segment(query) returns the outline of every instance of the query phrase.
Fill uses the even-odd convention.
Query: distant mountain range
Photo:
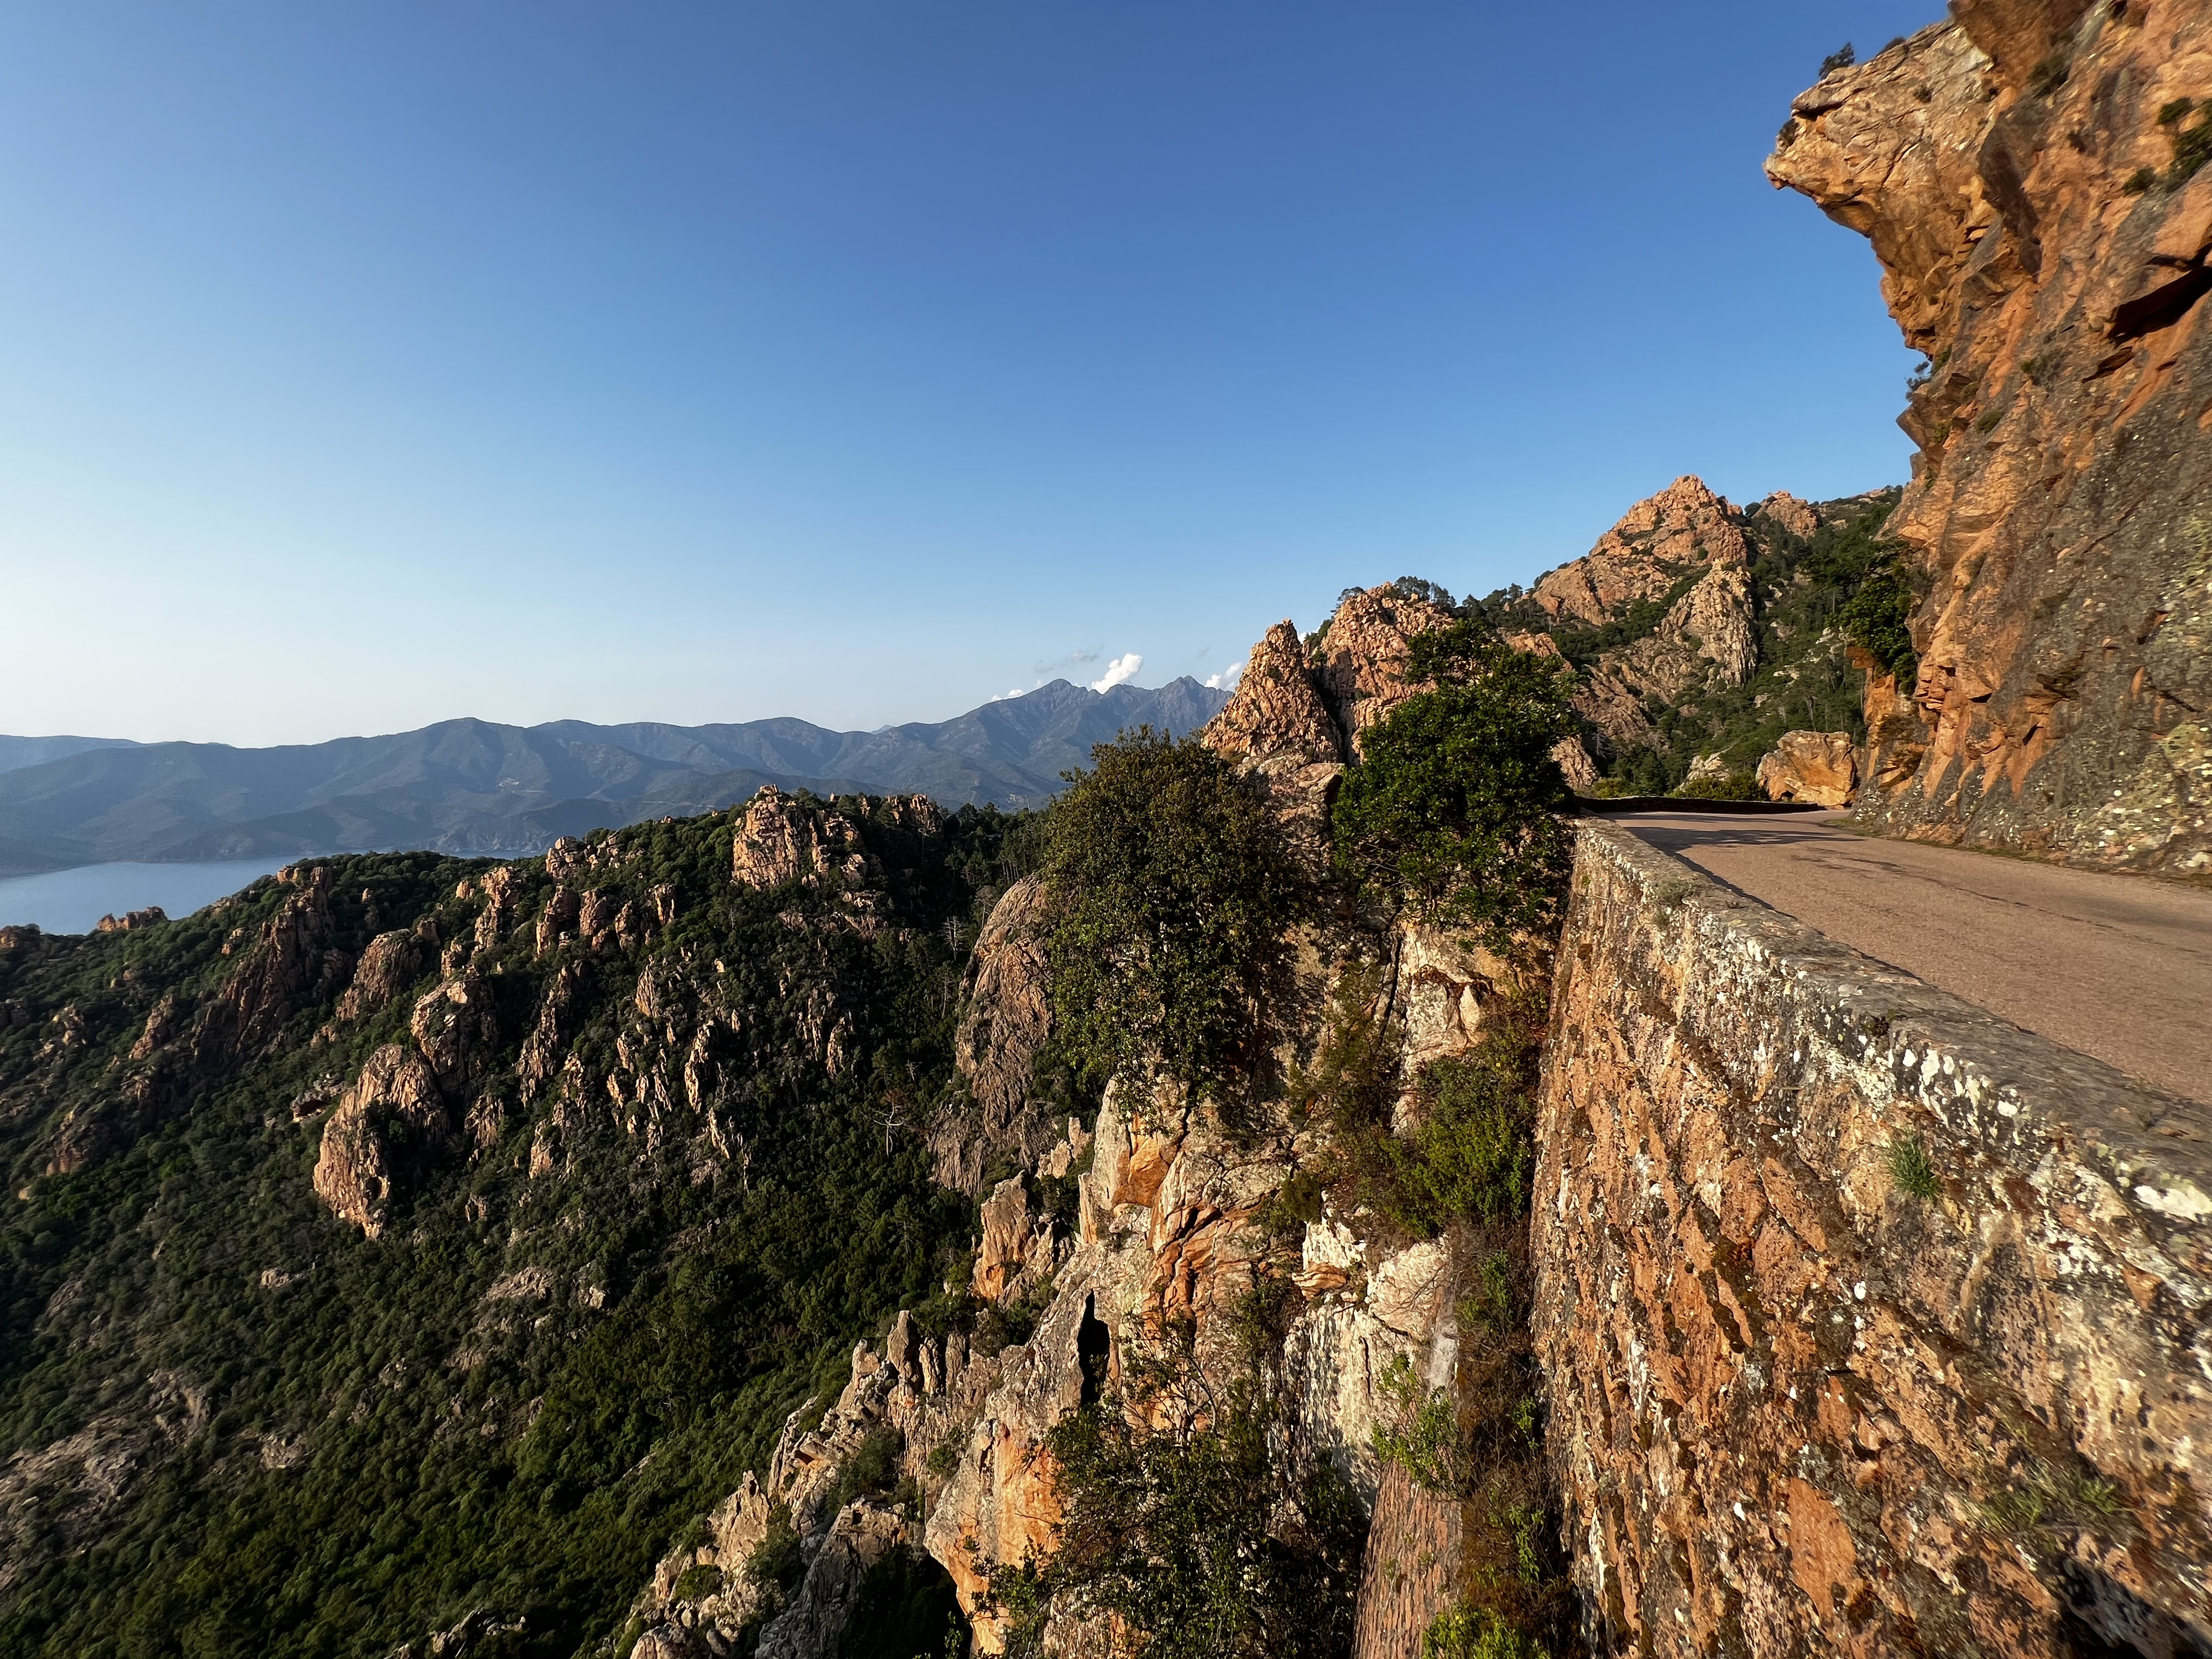
[[[1060,679],[945,721],[841,733],[791,718],[697,726],[559,721],[526,728],[465,718],[398,734],[255,750],[205,744],[0,736],[0,876],[116,860],[184,861],[405,848],[509,857],[538,852],[562,836],[728,806],[769,784],[823,793],[925,793],[946,806],[991,803],[1006,810],[1041,804],[1059,787],[1060,772],[1087,763],[1091,745],[1142,723],[1182,736],[1208,721],[1230,696],[1186,677],[1152,690],[1121,684],[1099,694]]]

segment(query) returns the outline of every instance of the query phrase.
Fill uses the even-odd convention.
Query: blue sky
[[[1671,6],[923,0],[754,4],[548,0],[72,1],[0,8],[0,729],[270,743],[400,729],[441,718],[733,720],[787,713],[843,727],[947,716],[995,694],[1140,653],[1139,684],[1222,672],[1281,616],[1312,627],[1342,587],[1410,574],[1481,592],[1577,556],[1635,499],[1691,471],[1730,495],[1846,494],[1904,477],[1901,348],[1865,244],[1759,171],[1791,97],[1846,39],[1865,53],[1934,18],[1927,0],[1727,0]]]

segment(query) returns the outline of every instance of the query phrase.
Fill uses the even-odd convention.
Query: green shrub
[[[841,1469],[834,1501],[840,1506],[860,1497],[879,1496],[890,1490],[896,1476],[897,1459],[904,1440],[898,1429],[884,1424],[873,1430],[848,1457]]]
[[[765,1533],[748,1559],[744,1567],[745,1576],[757,1586],[775,1596],[787,1596],[797,1589],[805,1572],[805,1558],[788,1506],[779,1502],[771,1508]]]
[[[1437,682],[1437,690],[1411,696],[1361,735],[1361,760],[1346,773],[1333,812],[1336,863],[1365,888],[1428,919],[1467,928],[1503,955],[1517,955],[1556,929],[1570,861],[1570,838],[1559,817],[1573,801],[1551,749],[1574,732],[1572,672],[1553,659],[1514,650],[1478,622],[1465,621],[1413,641],[1410,672]]]
[[[1372,1436],[1374,1450],[1382,1463],[1399,1467],[1418,1486],[1439,1494],[1460,1496],[1466,1476],[1455,1406],[1449,1390],[1425,1389],[1415,1375],[1409,1358],[1401,1352],[1392,1357],[1377,1379],[1379,1392],[1391,1406],[1393,1418],[1376,1421]]]
[[[1054,1017],[1067,1052],[1093,1082],[1137,1075],[1150,1063],[1194,1093],[1239,1094],[1266,1071],[1292,993],[1291,930],[1308,901],[1277,823],[1256,789],[1237,775],[1232,763],[1194,740],[1178,743],[1144,727],[1093,750],[1091,770],[1068,774],[1070,787],[1048,811],[1044,877],[1051,903],[1048,947]]]
[[[1886,1161],[1896,1190],[1920,1199],[1932,1199],[1941,1195],[1942,1183],[1921,1136],[1909,1133],[1892,1139],[1886,1150]]]
[[[1909,690],[1917,677],[1917,659],[1907,624],[1919,601],[1911,580],[1893,559],[1869,571],[1841,608],[1837,619],[1849,639],[1869,654],[1884,672],[1894,677],[1900,688]]]
[[[717,1593],[722,1586],[724,1576],[719,1566],[698,1563],[689,1568],[678,1577],[673,1588],[675,1598],[683,1601],[702,1600]]]
[[[1734,769],[1723,773],[1708,774],[1687,780],[1673,793],[1679,798],[1723,800],[1753,800],[1764,798],[1753,772],[1742,769]]]
[[[1440,1614],[1423,1636],[1422,1659],[1549,1659],[1548,1650],[1492,1611],[1480,1607],[1462,1605]]]

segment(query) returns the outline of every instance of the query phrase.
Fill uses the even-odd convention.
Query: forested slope
[[[762,1458],[790,1412],[899,1305],[926,1305],[969,1246],[973,1205],[934,1186],[904,1121],[947,1085],[962,957],[998,887],[1009,820],[973,808],[943,818],[924,800],[769,797],[743,858],[744,813],[641,825],[512,866],[416,854],[341,858],[293,868],[196,917],[75,939],[0,930],[0,1150],[13,1199],[0,1225],[0,1650],[13,1654],[383,1654],[483,1610],[507,1631],[476,1650],[564,1655],[611,1632],[639,1579],[693,1514]]]

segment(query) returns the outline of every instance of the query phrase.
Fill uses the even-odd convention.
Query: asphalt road
[[[1646,813],[1618,815],[1613,821],[1747,896],[1794,916],[1850,946],[2171,1093],[2212,1104],[2212,891],[2144,878],[2075,869],[1923,843],[1863,837],[1840,827],[1838,813],[1740,817]]]

